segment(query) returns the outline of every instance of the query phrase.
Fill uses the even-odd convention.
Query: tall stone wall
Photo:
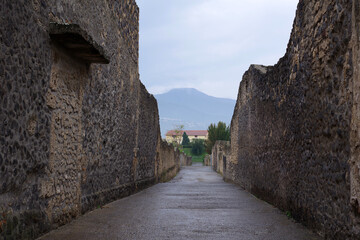
[[[139,80],[138,66],[139,10],[134,0],[120,1],[90,0],[53,0],[49,1],[37,0],[5,0],[0,3],[0,196],[0,239],[31,239],[51,229],[66,223],[82,213],[111,201],[130,194],[155,182],[159,177],[156,169],[159,161],[160,136],[158,110],[156,100],[146,90]],[[167,171],[168,164],[166,159],[162,159],[162,172]],[[53,25],[61,27],[54,32]]]
[[[290,212],[293,217],[319,232],[327,239],[358,239],[360,235],[360,214],[359,140],[359,75],[359,36],[360,10],[358,1],[316,0],[300,0],[290,39],[285,56],[274,66],[267,67],[253,64],[244,75],[240,85],[238,97],[231,125],[231,156],[227,166],[227,178],[239,184],[254,194],[286,211]]]

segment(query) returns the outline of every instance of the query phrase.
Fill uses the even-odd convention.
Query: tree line
[[[185,148],[191,148],[191,153],[195,155],[201,155],[205,151],[209,154],[211,154],[212,149],[216,141],[220,140],[229,141],[230,141],[230,126],[226,126],[226,123],[220,121],[216,124],[211,124],[208,128],[208,136],[207,140],[195,139],[191,142],[185,131],[184,134],[183,132],[181,145]]]

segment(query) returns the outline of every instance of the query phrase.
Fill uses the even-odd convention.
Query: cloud
[[[252,63],[273,65],[284,55],[289,38],[298,0],[170,0],[137,0],[140,10],[140,65],[141,79],[151,93],[159,93],[175,87],[194,87],[210,95],[221,97],[236,98],[238,86],[243,74]]]

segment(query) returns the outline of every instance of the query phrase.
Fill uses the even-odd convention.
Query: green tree
[[[206,152],[211,155],[212,149],[216,141],[221,140],[230,141],[230,126],[226,126],[226,123],[220,121],[217,125],[215,124],[211,124],[208,128],[208,138],[205,143],[206,148]]]
[[[182,138],[183,139],[181,145],[184,147],[189,145],[190,141],[188,135],[187,136],[186,132],[184,132]]]
[[[198,156],[203,154],[205,146],[204,145],[204,140],[200,139],[194,139],[191,143],[192,148],[191,151],[192,154]]]

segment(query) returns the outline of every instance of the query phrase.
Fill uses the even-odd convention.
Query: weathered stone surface
[[[213,161],[212,162],[212,166],[213,170],[219,173],[225,177],[224,174],[226,174],[227,164],[229,157],[230,159],[231,152],[231,148],[230,141],[216,141],[212,149],[212,152],[211,157]]]
[[[174,151],[174,147],[170,144],[165,141],[161,140],[161,138],[159,138],[158,150],[157,152],[158,154],[156,163],[155,168],[155,174],[157,177],[157,181],[164,182],[165,182],[173,178],[180,169],[180,152],[178,149]]]
[[[204,166],[211,166],[212,164],[211,158],[212,159],[211,155],[206,155],[204,159]]]
[[[89,63],[102,63],[109,64],[109,59],[105,55],[103,48],[96,43],[89,35],[76,24],[66,24],[50,23],[49,29],[49,33],[52,40],[56,42],[67,50],[68,54],[80,59]]]
[[[358,1],[317,0],[300,0],[286,54],[275,66],[251,66],[244,75],[239,89],[239,93],[231,125],[231,155],[226,168],[226,178],[239,184],[249,191],[284,210],[290,212],[293,217],[319,232],[327,239],[360,239],[359,202],[360,198],[359,149],[359,75],[359,36],[360,10]]]
[[[180,164],[181,168],[183,166],[191,166],[192,164],[192,157],[190,157],[183,153],[181,153],[180,156]]]
[[[160,158],[160,135],[157,103],[140,82],[138,70],[138,58],[139,10],[134,0],[121,1],[75,0],[46,1],[42,0],[5,0],[0,3],[0,205],[0,239],[32,239],[49,230],[65,223],[82,213],[124,196],[127,196],[156,182],[164,172],[172,172],[166,175],[167,179],[175,175],[179,168],[180,157],[172,148],[167,149],[168,154],[174,154],[168,165],[166,158]],[[80,45],[74,47],[74,39],[55,36],[69,33]],[[155,171],[159,161],[161,161],[161,171]],[[110,64],[105,65],[93,64],[98,62]]]

